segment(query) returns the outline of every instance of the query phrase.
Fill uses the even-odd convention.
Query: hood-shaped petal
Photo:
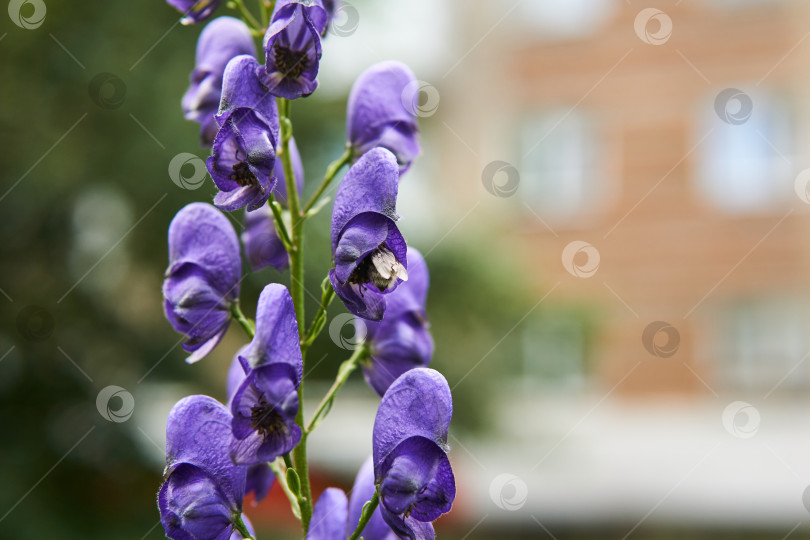
[[[446,379],[437,371],[427,368],[417,368],[408,371],[391,384],[382,399],[376,416],[373,431],[373,453],[375,476],[379,481],[381,477],[381,467],[387,456],[404,440],[415,436],[422,437],[435,443],[442,448],[446,447],[449,425],[452,415],[452,397]]]
[[[347,497],[341,489],[330,487],[323,492],[314,506],[309,528],[306,538],[308,540],[343,540],[346,536],[348,509]]]
[[[217,8],[222,0],[167,0],[168,4],[174,7],[179,11],[185,15],[181,20],[182,24],[187,25],[198,23],[208,18]]]
[[[225,495],[231,508],[241,511],[242,502],[245,486],[245,469],[234,465],[230,459],[228,443],[231,437],[231,416],[225,406],[212,398],[202,395],[194,395],[182,399],[173,407],[167,419],[166,438],[166,477],[181,464],[193,465],[210,475],[214,482]]]
[[[350,220],[361,213],[371,212],[380,214],[395,222],[400,218],[396,213],[396,203],[398,191],[398,178],[399,174],[396,159],[392,153],[382,148],[376,148],[363,155],[349,170],[338,188],[334,202],[331,227],[332,251],[336,249],[342,231]]]
[[[412,160],[420,151],[417,135],[418,128],[411,90],[418,83],[412,71],[404,64],[394,61],[385,61],[372,66],[360,75],[352,87],[347,104],[347,137],[356,155],[361,155],[377,146],[385,147],[396,155],[402,172],[408,168]]]
[[[202,268],[209,283],[214,289],[234,299],[238,294],[238,284],[241,274],[241,259],[238,239],[232,225],[224,215],[210,204],[202,203],[191,203],[180,210],[170,224],[168,237],[169,255],[169,266],[166,273],[168,278],[184,264],[191,263]]]
[[[294,375],[294,382],[297,389],[303,374],[303,363],[299,338],[299,331],[292,299],[286,287],[280,284],[275,283],[265,286],[258,300],[256,319],[256,333],[246,354],[246,358],[252,368],[279,363],[289,365]]]
[[[253,109],[264,119],[272,135],[274,145],[280,142],[279,133],[279,116],[275,98],[261,84],[256,74],[259,67],[257,60],[252,55],[241,55],[231,59],[224,70],[221,99],[216,117],[221,126],[230,114],[237,108],[244,107]]]

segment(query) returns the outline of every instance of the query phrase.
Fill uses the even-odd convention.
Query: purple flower
[[[172,6],[185,15],[181,22],[185,25],[194,24],[202,21],[208,18],[217,8],[222,0],[167,0],[167,3]]]
[[[416,249],[408,247],[407,253],[408,281],[402,284],[386,298],[386,307],[385,316],[381,322],[368,321],[366,341],[370,348],[370,359],[362,365],[365,378],[369,385],[382,396],[394,380],[411,368],[428,366],[432,356],[434,347],[425,312],[425,308],[429,279],[428,269],[422,256]]]
[[[335,266],[328,276],[337,294],[352,313],[366,319],[382,320],[386,305],[384,296],[396,289],[397,285],[408,278],[406,254],[407,246],[395,223],[398,218],[396,211],[396,200],[398,188],[398,170],[395,158],[388,150],[378,148],[368,152],[351,167],[338,189],[333,208],[331,231],[332,250]]]
[[[228,219],[212,206],[204,203],[192,203],[180,210],[170,224],[168,237],[169,251],[169,263],[163,287],[165,314],[175,330],[187,335],[188,339],[183,345],[184,349],[192,353],[186,362],[193,363],[207,355],[221,340],[229,325],[232,305],[238,298],[241,264],[238,239],[234,230]]]
[[[233,464],[228,453],[228,441],[230,437],[230,415],[223,405],[208,396],[196,395],[184,398],[174,406],[167,421],[166,466],[163,483],[158,495],[158,505],[162,522],[167,536],[176,540],[199,539],[226,539],[230,537],[242,511],[242,504],[245,485],[245,468]]]
[[[427,368],[415,368],[402,375],[388,388],[379,406],[373,429],[373,458],[375,481],[380,491],[380,506],[382,518],[398,535],[412,539],[425,538],[421,524],[431,522],[450,510],[455,496],[455,483],[451,466],[446,454],[448,429],[452,414],[452,399],[447,382],[437,371]]]
[[[258,74],[264,85],[276,96],[290,99],[294,99],[311,94],[317,88],[317,77],[321,55],[321,47],[320,38],[326,27],[328,15],[320,0],[278,0],[270,24],[264,37],[265,65],[259,68]]]
[[[349,531],[353,531],[359,522],[361,517],[364,504],[371,499],[375,491],[373,463],[370,456],[361,467],[357,475],[350,495],[348,517]],[[379,505],[372,514],[362,533],[362,537],[366,540],[398,540],[397,536],[383,519]],[[411,524],[416,532],[416,538],[434,539],[433,524],[414,521]]]
[[[299,406],[297,390],[303,374],[303,367],[298,330],[292,299],[286,288],[279,284],[269,284],[262,292],[258,301],[255,338],[238,358],[246,376],[235,391],[231,402],[233,439],[230,446],[231,458],[236,464],[251,465],[270,461],[291,451],[301,438],[301,428],[294,423]]]
[[[246,473],[246,480],[245,495],[253,491],[255,501],[259,502],[264,499],[272,486],[276,477],[267,463],[260,463],[248,467]],[[227,402],[230,406],[238,388],[246,378],[246,374],[241,361],[240,357],[244,358],[249,345],[245,345],[237,354],[234,358],[229,369],[227,379]]]
[[[240,20],[227,16],[214,19],[202,30],[197,43],[195,68],[190,75],[190,86],[182,100],[182,107],[186,119],[198,122],[201,126],[200,135],[202,145],[207,146],[211,144],[219,127],[214,117],[219,107],[225,68],[231,58],[241,55],[255,56],[255,47],[248,27]]]
[[[331,487],[323,492],[314,506],[309,529],[306,536],[306,540],[344,540],[347,536],[346,532],[347,526],[348,506],[347,497],[341,489]]]
[[[289,264],[288,254],[276,231],[272,210],[266,205],[253,212],[246,212],[245,219],[245,229],[241,236],[247,258],[254,271],[269,266],[282,270],[286,269]],[[298,193],[303,189],[303,165],[295,141],[291,138],[289,143],[289,147]],[[275,197],[284,208],[287,203],[287,197],[286,184],[281,160],[276,160],[274,174],[278,179],[274,193]]]
[[[214,204],[224,211],[231,211],[245,207],[249,210],[256,210],[267,201],[276,184],[276,178],[273,173],[275,166],[275,149],[279,140],[279,120],[275,100],[261,85],[256,76],[258,64],[254,57],[243,55],[231,59],[225,69],[220,107],[215,119],[221,127],[213,142],[212,155],[207,161],[207,167],[219,191],[215,197]]]
[[[413,160],[420,152],[420,147],[417,137],[418,128],[412,94],[408,89],[413,88],[417,83],[415,76],[407,66],[399,62],[387,61],[373,65],[360,75],[352,87],[347,104],[347,137],[355,156],[360,156],[379,145],[389,150],[396,156],[402,174],[409,168]]]

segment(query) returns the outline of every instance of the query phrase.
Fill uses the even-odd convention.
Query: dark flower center
[[[348,278],[348,283],[363,285],[371,283],[382,293],[387,289],[399,278],[407,281],[407,273],[404,267],[396,258],[396,257],[384,243],[381,244],[360,261],[357,266]]]
[[[268,403],[262,395],[259,400],[259,404],[251,408],[251,427],[258,431],[265,439],[285,429],[284,419],[274,406]]]
[[[235,163],[232,167],[232,171],[229,175],[228,178],[236,182],[241,188],[248,185],[255,186],[259,186],[258,180],[254,173],[250,169],[246,161],[242,160]],[[235,154],[235,159],[239,160],[238,155],[239,151],[238,148]]]
[[[281,73],[283,77],[298,78],[306,68],[309,60],[305,51],[295,51],[283,46],[276,45],[274,48],[274,58],[276,70]]]

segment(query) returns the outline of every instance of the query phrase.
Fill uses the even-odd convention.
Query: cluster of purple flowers
[[[253,538],[252,524],[242,515],[244,495],[252,492],[256,500],[264,499],[277,477],[310,539],[434,538],[432,522],[451,509],[456,487],[447,454],[447,439],[453,404],[448,384],[438,372],[428,368],[434,349],[425,310],[429,277],[424,258],[405,241],[395,222],[399,181],[420,151],[415,114],[404,104],[403,92],[416,78],[402,63],[384,62],[371,67],[358,78],[349,97],[347,113],[347,152],[317,191],[313,204],[343,164],[352,164],[337,190],[332,211],[331,232],[332,268],[321,309],[324,318],[333,291],[353,314],[365,320],[368,338],[348,361],[350,370],[360,366],[369,385],[382,397],[373,430],[372,455],[359,471],[350,499],[338,488],[328,488],[313,505],[304,453],[297,453],[322,411],[306,425],[300,403],[306,349],[323,327],[323,319],[306,328],[295,296],[282,284],[269,283],[260,294],[254,323],[243,315],[238,302],[242,270],[240,238],[224,213],[245,209],[245,226],[241,241],[250,269],[295,267],[301,248],[291,226],[309,216],[297,203],[305,183],[302,161],[289,127],[289,101],[315,92],[323,39],[336,5],[328,0],[279,0],[267,3],[266,27],[257,28],[255,19],[215,18],[201,32],[190,87],[181,101],[186,118],[199,122],[201,143],[212,146],[207,166],[217,190],[213,204],[193,203],[180,210],[169,227],[169,263],[163,287],[166,317],[184,337],[189,364],[200,360],[219,344],[233,319],[239,323],[252,340],[235,354],[227,379],[227,404],[199,394],[182,399],[170,412],[167,424],[166,469],[157,500],[166,535],[175,539],[210,539]],[[207,20],[218,7],[219,0],[167,0],[184,13],[184,24]],[[253,37],[263,36],[264,64],[257,62]],[[346,378],[339,371],[334,392]]]

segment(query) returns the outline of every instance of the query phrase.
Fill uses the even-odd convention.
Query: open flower
[[[355,156],[360,156],[377,146],[389,149],[396,157],[402,174],[410,167],[413,160],[420,152],[420,146],[417,138],[418,126],[415,112],[408,89],[413,87],[417,81],[411,70],[404,64],[394,61],[386,61],[371,66],[358,77],[351,90],[347,105],[347,137]]]
[[[269,206],[265,205],[253,212],[246,212],[245,219],[245,228],[241,236],[247,258],[253,270],[258,270],[267,266],[272,266],[280,271],[287,268],[289,264],[288,254],[277,233],[272,212]],[[274,196],[284,209],[287,205],[287,192],[282,160],[276,160],[273,174],[277,179]],[[299,194],[303,188],[304,175],[302,161],[293,137],[289,142],[289,148],[297,189]]]
[[[301,428],[294,423],[299,406],[297,391],[304,371],[297,324],[291,296],[285,287],[279,284],[269,284],[262,292],[257,305],[256,333],[250,345],[242,351],[239,360],[246,376],[238,386],[231,401],[233,439],[230,447],[231,457],[235,464],[250,465],[271,461],[293,449],[301,438]]]
[[[398,535],[412,539],[425,539],[423,523],[431,522],[450,510],[455,496],[455,483],[453,473],[446,454],[448,429],[452,414],[452,398],[446,380],[437,372],[428,368],[415,368],[400,376],[387,390],[380,403],[373,429],[373,459],[375,482],[380,491],[380,506],[382,518]]]
[[[407,253],[408,281],[402,284],[386,298],[386,306],[385,317],[380,322],[370,321],[366,323],[367,330],[366,341],[370,349],[370,358],[362,364],[363,373],[369,385],[382,396],[393,381],[410,369],[427,366],[432,358],[434,343],[429,330],[425,310],[429,278],[427,266],[421,254],[414,248],[408,246]]]
[[[212,20],[202,31],[197,42],[195,68],[190,75],[190,85],[182,100],[182,107],[186,119],[198,122],[201,126],[200,133],[201,144],[207,146],[212,143],[219,126],[214,117],[219,107],[223,83],[223,76],[226,66],[231,59],[240,55],[255,56],[255,47],[248,27],[241,21],[235,18],[224,16]]]
[[[188,340],[183,344],[184,349],[192,353],[186,362],[193,363],[205,356],[219,343],[226,331],[231,317],[231,307],[238,297],[241,265],[238,239],[232,225],[226,217],[212,206],[204,203],[192,203],[181,209],[172,221],[169,228],[169,263],[163,287],[165,314],[175,330],[188,336]]]
[[[247,467],[246,475],[245,496],[253,492],[255,501],[260,502],[266,497],[275,480],[275,476],[268,463],[264,462],[253,465]],[[229,407],[237,390],[247,376],[243,367],[244,360],[240,360],[240,357],[244,358],[249,345],[242,347],[233,360],[228,372],[227,381],[227,402]]]
[[[168,4],[174,7],[179,11],[185,15],[181,20],[182,24],[186,25],[198,23],[208,18],[217,8],[222,0],[167,0]]]
[[[209,396],[195,395],[184,398],[174,406],[167,419],[166,466],[163,483],[158,494],[158,505],[162,522],[167,536],[176,540],[199,539],[228,539],[234,531],[234,524],[239,522],[245,486],[245,468],[232,464],[228,451],[231,418],[226,408]]]
[[[327,24],[328,14],[320,0],[277,0],[271,22],[264,37],[265,63],[258,71],[259,77],[272,94],[289,99],[294,99],[311,94],[317,87],[317,77],[322,50],[320,40]]]
[[[398,187],[398,170],[395,158],[388,150],[378,148],[368,152],[350,168],[338,189],[333,208],[331,231],[332,250],[335,266],[330,272],[329,277],[335,291],[350,311],[364,319],[381,320],[385,311],[385,296],[397,288],[398,284],[408,279],[406,254],[407,246],[395,223],[398,218],[396,211],[396,202]]]
[[[247,54],[231,59],[225,69],[220,106],[215,118],[221,127],[214,140],[211,157],[207,159],[207,167],[219,191],[215,197],[214,204],[222,210],[231,211],[245,207],[249,210],[255,210],[261,207],[268,199],[277,182],[274,172],[276,159],[275,148],[279,141],[279,120],[275,100],[261,85],[256,76],[257,60]]]

